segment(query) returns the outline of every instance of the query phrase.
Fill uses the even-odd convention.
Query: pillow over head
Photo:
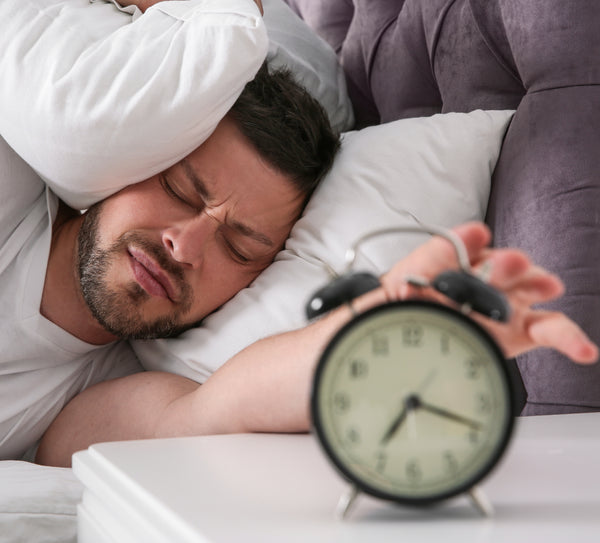
[[[121,10],[112,2],[81,0],[1,0],[0,17],[4,24],[0,36],[0,134],[50,185],[71,207],[84,208],[130,184],[148,178],[186,156],[208,137],[267,57],[274,66],[288,65],[299,80],[304,82],[330,113],[332,120],[340,129],[350,127],[352,112],[335,54],[280,0],[265,0],[266,17],[264,22],[252,0],[200,0],[159,2],[142,14],[137,10]]]
[[[304,306],[309,296],[328,281],[327,265],[339,272],[344,271],[346,250],[361,236],[379,228],[414,224],[414,217],[423,223],[449,227],[469,220],[484,219],[492,174],[512,111],[479,111],[468,113],[453,113],[398,121],[345,134],[340,152],[331,171],[314,194],[302,217],[294,227],[285,248],[271,265],[249,286],[205,320],[202,326],[173,339],[134,342],[134,348],[146,368],[174,372],[201,382],[241,349],[261,338],[305,325]],[[383,273],[415,247],[426,240],[426,236],[404,234],[382,238],[365,246],[355,268],[365,268],[377,273]]]
[[[0,131],[6,140],[50,185],[61,198],[76,207],[85,207],[133,182],[139,181],[162,170],[197,147],[211,132],[236,99],[246,81],[252,78],[266,55],[267,35],[258,10],[249,0],[207,0],[188,2],[161,2],[133,21],[129,15],[115,8],[114,4],[81,0],[4,0],[0,5],[3,30],[0,38],[2,83],[0,87]]]

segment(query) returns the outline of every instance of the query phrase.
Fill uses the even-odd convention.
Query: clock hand
[[[483,424],[477,421],[468,418],[445,409],[422,401],[419,398],[416,407],[423,409],[432,413],[440,416],[468,426],[476,430],[482,429]]]
[[[381,445],[386,445],[404,421],[408,415],[409,409],[405,406],[399,415],[390,426],[385,434],[381,440]]]
[[[404,399],[403,407],[400,413],[394,420],[386,432],[381,440],[381,445],[386,445],[393,436],[397,431],[405,420],[408,415],[410,411],[414,410],[418,405],[419,401],[418,397],[414,395],[411,395]]]
[[[436,375],[438,370],[435,368],[429,372],[423,381],[417,388],[417,393],[422,394],[425,390],[433,381]]]

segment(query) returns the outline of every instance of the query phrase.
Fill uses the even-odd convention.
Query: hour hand
[[[417,407],[419,403],[418,396],[411,395],[404,400],[402,409],[398,416],[394,420],[386,432],[381,440],[381,445],[386,445],[393,436],[398,430],[405,420],[409,413],[411,411]]]

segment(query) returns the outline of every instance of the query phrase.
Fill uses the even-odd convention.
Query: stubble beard
[[[103,203],[99,203],[89,209],[85,215],[78,236],[78,245],[77,266],[82,296],[92,314],[105,330],[122,339],[153,339],[175,336],[199,323],[181,323],[182,316],[188,312],[192,304],[193,297],[190,286],[184,281],[182,270],[169,260],[162,248],[143,238],[135,232],[125,233],[107,249],[99,247],[98,226]],[[159,263],[177,284],[181,294],[181,301],[170,314],[158,316],[149,320],[144,319],[142,309],[144,305],[151,297],[137,282],[133,281],[118,289],[110,284],[108,273],[116,256],[123,253],[131,245],[141,248]]]

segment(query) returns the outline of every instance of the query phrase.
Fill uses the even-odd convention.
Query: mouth
[[[150,257],[143,251],[137,248],[129,246],[127,250],[130,258],[130,263],[133,274],[136,281],[146,292],[152,296],[168,299],[173,303],[177,303],[178,299],[178,295],[172,281],[167,273]]]

